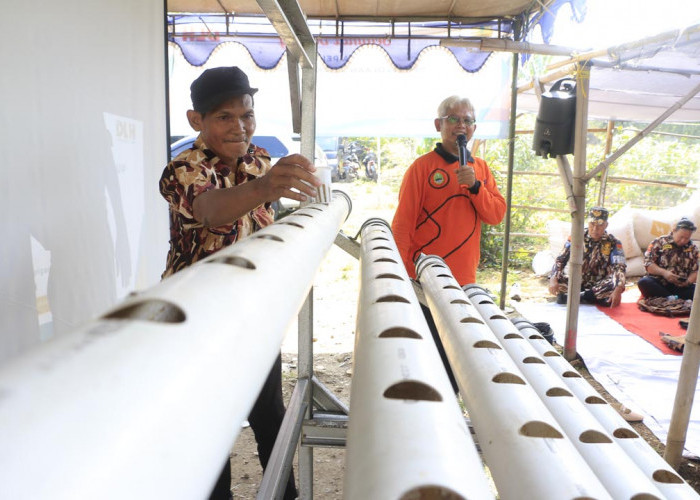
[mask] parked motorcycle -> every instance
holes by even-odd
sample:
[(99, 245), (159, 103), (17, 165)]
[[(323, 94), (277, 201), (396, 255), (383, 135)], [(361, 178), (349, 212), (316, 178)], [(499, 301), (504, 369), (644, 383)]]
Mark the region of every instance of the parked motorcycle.
[(378, 178), (377, 165), (377, 159), (376, 155), (373, 151), (369, 151), (365, 156), (363, 160), (365, 171), (365, 176), (370, 180), (376, 182)]
[(357, 153), (361, 151), (361, 146), (354, 142), (352, 142), (344, 147), (340, 156), (338, 167), (340, 181), (353, 182), (359, 177), (360, 163)]

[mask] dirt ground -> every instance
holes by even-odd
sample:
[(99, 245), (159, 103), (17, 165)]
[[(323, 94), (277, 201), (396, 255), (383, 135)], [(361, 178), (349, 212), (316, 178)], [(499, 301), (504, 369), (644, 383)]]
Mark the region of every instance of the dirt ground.
[[(359, 285), (359, 262), (334, 245), (321, 265), (314, 286), (314, 371), (319, 380), (349, 406), (356, 309)], [(254, 499), (262, 476), (251, 428), (244, 428), (241, 432), (232, 451), (232, 491), (235, 499)], [(314, 448), (314, 499), (333, 500), (342, 498), (345, 453), (343, 448)], [(343, 227), (343, 232), (354, 237), (362, 222), (369, 217), (380, 217), (390, 222), (394, 207), (381, 207), (381, 186), (375, 187), (370, 194), (357, 192), (366, 189), (361, 183), (352, 187), (353, 213)], [(292, 325), (282, 346), (283, 358), (283, 388), (287, 402), (294, 387), (298, 360), (296, 327)], [(522, 298), (530, 300), (553, 300), (547, 293), (545, 280), (528, 271), (509, 271), (508, 284), (519, 282)], [(700, 493), (700, 464), (684, 459), (678, 473)], [(478, 283), (492, 291), (500, 289), (500, 270), (480, 272)], [(573, 362), (575, 368), (611, 403), (617, 403), (589, 374), (582, 362)], [(664, 447), (642, 422), (632, 426), (661, 454)], [(361, 205), (355, 200), (364, 200)]]

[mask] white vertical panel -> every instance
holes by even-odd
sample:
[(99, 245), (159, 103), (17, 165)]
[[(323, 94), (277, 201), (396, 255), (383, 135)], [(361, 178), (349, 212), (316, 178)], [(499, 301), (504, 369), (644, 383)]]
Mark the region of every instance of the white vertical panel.
[[(19, 1), (5, 6), (0, 26), (4, 39), (12, 42), (0, 44), (0, 94), (3, 102), (0, 117), (1, 166), (4, 182), (0, 184), (0, 230), (4, 236), (0, 251), (0, 317), (0, 364), (40, 341), (40, 322), (44, 338), (52, 333), (60, 335), (89, 320), (135, 288), (144, 288), (157, 282), (164, 266), (168, 238), (166, 204), (158, 195), (157, 182), (166, 160), (163, 1), (68, 0), (60, 2), (45, 2), (40, 6)], [(132, 144), (127, 165), (114, 163), (119, 147), (105, 122), (105, 115), (122, 117), (126, 122), (141, 125), (139, 141)], [(48, 276), (41, 274), (48, 263)], [(119, 172), (130, 172), (129, 180)]]

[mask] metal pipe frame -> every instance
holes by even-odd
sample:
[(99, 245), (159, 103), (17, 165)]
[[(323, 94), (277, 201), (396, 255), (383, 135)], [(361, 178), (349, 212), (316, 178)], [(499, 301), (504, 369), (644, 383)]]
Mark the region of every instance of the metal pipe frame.
[(653, 480), (653, 484), (661, 491), (665, 499), (697, 499), (698, 495), (661, 457), (619, 414), (578, 372), (571, 364), (555, 351), (553, 347), (545, 340), (537, 329), (527, 319), (519, 318), (512, 321), (523, 336), (530, 340), (532, 346), (538, 354), (562, 380), (566, 387), (584, 404), (587, 409), (601, 424), (609, 435), (629, 456), (644, 473)]
[[(335, 196), (331, 204), (308, 206), (172, 276), (140, 294), (128, 298), (106, 314), (67, 335), (44, 344), (4, 367), (0, 374), (0, 481), (4, 495), (13, 498), (150, 498), (189, 499), (207, 496), (279, 352), (283, 337), (311, 287), (315, 274), (350, 208), (344, 196)], [(272, 315), (267, 302), (258, 300), (274, 284), (285, 291), (285, 300), (276, 302)]]
[(356, 333), (344, 486), (344, 497), (348, 500), (418, 498), (484, 499), (493, 498), (482, 464), (456, 399), (387, 223), (374, 220), (364, 224), (361, 230), (361, 281)]
[(523, 375), (454, 278), (450, 270), (439, 257), (429, 256), (418, 260), (417, 273), (468, 412), (487, 465), (490, 469), (501, 499), (612, 498)]
[(287, 481), (292, 468), (292, 463), (299, 439), (304, 415), (307, 408), (306, 400), (309, 389), (309, 379), (299, 379), (296, 384), (275, 442), (272, 453), (256, 496), (258, 500), (281, 500), (285, 492)]
[[(538, 332), (521, 333), (493, 302), (485, 290), (475, 285), (468, 285), (465, 289), (469, 298), (506, 350), (522, 371), (526, 378), (600, 480), (614, 498), (638, 498), (650, 495), (659, 498), (665, 496), (657, 486), (654, 478), (657, 468), (643, 470), (630, 454), (638, 451), (630, 449), (629, 453), (613, 435), (623, 420), (608, 404), (608, 410), (615, 414), (617, 424), (614, 428), (606, 427), (588, 410), (592, 405), (585, 403), (585, 399), (578, 398), (567, 386), (564, 379), (546, 362), (546, 358), (561, 357)], [(656, 464), (663, 464), (663, 459), (649, 448), (656, 457)], [(671, 471), (665, 463), (665, 471)], [(539, 343), (540, 349), (533, 345)], [(624, 439), (632, 440), (631, 436)]]

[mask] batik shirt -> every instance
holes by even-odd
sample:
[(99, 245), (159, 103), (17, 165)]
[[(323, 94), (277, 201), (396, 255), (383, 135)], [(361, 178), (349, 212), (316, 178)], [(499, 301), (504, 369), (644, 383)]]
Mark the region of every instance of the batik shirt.
[(221, 226), (208, 228), (194, 218), (193, 209), (194, 199), (199, 195), (210, 190), (227, 188), (244, 183), (265, 175), (271, 167), (269, 154), (263, 149), (252, 145), (246, 155), (239, 158), (233, 169), (206, 147), (202, 139), (198, 137), (191, 148), (181, 153), (166, 166), (161, 176), (159, 186), (161, 194), (169, 204), (170, 224), (170, 247), (167, 257), (166, 269), (162, 276), (164, 278), (200, 260), (272, 223), (274, 219), (274, 212), (268, 203), (258, 206), (234, 222)]
[[(659, 237), (652, 241), (649, 245), (645, 253), (645, 268), (653, 263), (662, 268), (669, 271), (678, 276), (687, 278), (689, 275), (698, 270), (699, 253), (697, 248), (691, 241), (685, 245), (679, 246), (674, 243), (672, 233), (668, 235)], [(664, 287), (671, 284), (661, 276), (654, 276)]]
[[(611, 234), (605, 233), (599, 241), (594, 241), (589, 235), (587, 228), (584, 232), (584, 251), (582, 267), (582, 289), (589, 289), (599, 282), (607, 277), (612, 276), (614, 287), (625, 284), (626, 261), (621, 242)], [(552, 271), (558, 280), (562, 277), (564, 269), (570, 258), (571, 243), (570, 236), (561, 254), (557, 257)]]

